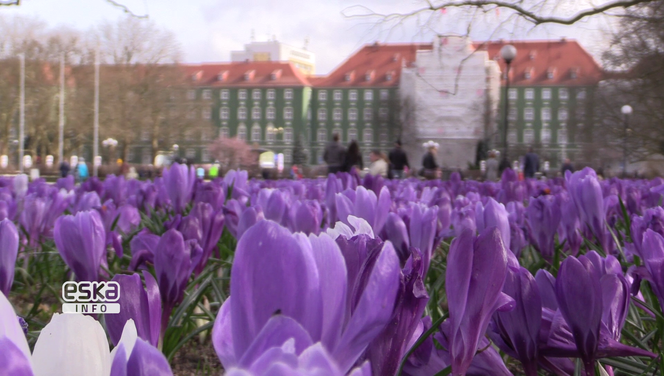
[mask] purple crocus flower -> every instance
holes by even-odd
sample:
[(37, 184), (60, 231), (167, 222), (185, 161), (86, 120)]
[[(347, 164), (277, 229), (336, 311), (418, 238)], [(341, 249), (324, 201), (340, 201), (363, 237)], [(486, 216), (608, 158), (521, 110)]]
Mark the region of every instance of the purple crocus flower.
[[(295, 355), (300, 355), (308, 344), (307, 335), (313, 344), (320, 341), (336, 362), (341, 372), (347, 373), (362, 355), (369, 344), (385, 327), (392, 317), (399, 283), (399, 262), (395, 251), (388, 242), (369, 257), (373, 262), (364, 267), (366, 271), (358, 279), (353, 291), (360, 291), (350, 310), (346, 309), (347, 271), (343, 254), (335, 242), (326, 234), (306, 236), (300, 233), (294, 234), (272, 221), (264, 220), (256, 223), (239, 239), (231, 276), (231, 296), (223, 305), (218, 315), (213, 332), (213, 344), (226, 370), (234, 367), (248, 369), (260, 355), (270, 353), (270, 348), (279, 347), (290, 338), (294, 338)], [(284, 324), (274, 324), (278, 319)]]
[(561, 215), (561, 220), (559, 228), (559, 241), (564, 243), (564, 248), (569, 254), (574, 255), (578, 254), (580, 248), (582, 243), (583, 239), (580, 233), (581, 224), (574, 201), (566, 194), (560, 194), (558, 198), (560, 210), (565, 215)]
[(55, 242), (59, 252), (64, 261), (74, 273), (79, 281), (97, 281), (99, 276), (99, 270), (106, 253), (106, 237), (102, 220), (97, 211), (84, 211), (78, 213), (74, 216), (69, 215), (58, 218), (55, 224), (54, 232)]
[(190, 275), (192, 271), (191, 262), (191, 247), (187, 245), (181, 233), (176, 230), (172, 229), (167, 231), (162, 235), (156, 248), (154, 259), (155, 272), (163, 305), (161, 329), (163, 334), (168, 324), (171, 312), (175, 305), (181, 302)]
[(480, 339), (485, 333), (492, 314), (497, 310), (507, 310), (514, 306), (514, 300), (501, 291), (506, 277), (508, 258), (499, 230), (495, 227), (483, 230), (477, 238), (469, 231), (465, 231), (452, 242), (447, 260), (446, 291), (448, 299), (450, 328), (448, 340), (453, 375), (465, 375), (477, 350)]
[(639, 270), (644, 279), (648, 280), (653, 291), (657, 297), (661, 308), (664, 310), (664, 237), (651, 229), (647, 229), (643, 237), (641, 251), (644, 267)]
[(537, 371), (539, 334), (541, 325), (542, 313), (542, 304), (536, 281), (528, 270), (522, 267), (517, 270), (509, 268), (503, 289), (503, 292), (513, 298), (515, 302), (515, 308), (508, 312), (496, 312), (493, 317), (494, 329), (489, 334), (493, 341), (507, 354), (517, 359), (523, 364), (526, 376), (537, 376)]
[(190, 167), (176, 163), (174, 163), (171, 167), (163, 172), (163, 179), (162, 183), (174, 209), (178, 213), (180, 213), (190, 201), (193, 193), (194, 185), (196, 178), (194, 167)]
[(642, 217), (633, 215), (631, 219), (631, 233), (634, 249), (637, 255), (641, 257), (643, 236), (648, 229), (649, 229), (663, 236), (664, 236), (664, 208), (658, 206), (652, 208), (646, 209)]
[(391, 241), (397, 252), (402, 263), (405, 263), (410, 255), (410, 240), (407, 227), (403, 220), (395, 213), (389, 213), (384, 227), (380, 235), (383, 240), (387, 241)]
[(129, 269), (137, 271), (138, 267), (146, 263), (154, 264), (154, 256), (160, 237), (151, 233), (146, 229), (144, 229), (134, 236), (130, 242), (130, 247), (132, 255), (132, 258)]
[(320, 205), (317, 201), (309, 200), (307, 201), (296, 201), (291, 205), (290, 212), (290, 217), (291, 229), (296, 232), (303, 232), (308, 235), (311, 234), (318, 235), (321, 230), (321, 225), (323, 218), (323, 211)]
[(6, 295), (9, 295), (14, 278), (15, 266), (17, 258), (19, 245), (19, 237), (16, 227), (13, 222), (7, 219), (3, 219), (0, 223), (0, 291)]
[(223, 232), (224, 220), (224, 216), (222, 210), (215, 210), (210, 204), (201, 202), (194, 205), (188, 217), (196, 218), (200, 227), (199, 236), (196, 240), (202, 249), (203, 253), (200, 261), (195, 268), (195, 274), (200, 274), (207, 263), (207, 261), (212, 255), (213, 251), (217, 248), (217, 244)]
[(526, 210), (526, 221), (528, 228), (528, 233), (532, 244), (545, 259), (551, 261), (553, 260), (555, 249), (555, 235), (560, 225), (562, 214), (555, 196), (548, 195), (544, 195), (533, 199), (532, 197)]
[(594, 235), (604, 249), (608, 251), (608, 237), (605, 229), (606, 215), (604, 205), (604, 200), (601, 187), (594, 170), (588, 167), (572, 174), (568, 172), (566, 176), (568, 192), (577, 209), (582, 225), (585, 225), (590, 234)]
[(139, 274), (126, 275), (118, 274), (114, 276), (113, 281), (119, 282), (121, 294), (120, 298), (118, 302), (122, 308), (120, 314), (108, 314), (105, 318), (108, 333), (113, 344), (117, 346), (121, 338), (123, 329), (128, 321), (131, 320), (135, 323), (138, 336), (149, 343), (153, 346), (158, 346), (159, 340), (161, 320), (161, 300), (158, 286), (156, 281), (150, 273), (144, 271), (143, 275), (145, 279), (145, 289)]
[(13, 308), (2, 291), (0, 291), (0, 350), (0, 368), (6, 375), (29, 376), (33, 375), (30, 349), (27, 341), (15, 312)]

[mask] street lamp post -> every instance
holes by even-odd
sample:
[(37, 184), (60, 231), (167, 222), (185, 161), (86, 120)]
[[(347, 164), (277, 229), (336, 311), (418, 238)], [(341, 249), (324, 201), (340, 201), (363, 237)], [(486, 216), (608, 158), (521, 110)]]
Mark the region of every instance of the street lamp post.
[(509, 75), (511, 64), (517, 54), (517, 49), (512, 45), (506, 45), (501, 48), (500, 53), (501, 57), (505, 60), (506, 66), (505, 81), (506, 79), (505, 94), (504, 118), (503, 151), (503, 158), (508, 159), (508, 124), (509, 102), (509, 88), (510, 80)]
[(629, 105), (624, 105), (621, 109), (621, 111), (624, 116), (624, 128), (623, 151), (623, 178), (627, 177), (626, 176), (627, 158), (627, 146), (628, 128), (629, 130), (628, 123), (628, 119), (632, 112), (632, 107)]
[(22, 53), (18, 55), (20, 59), (20, 107), (19, 130), (19, 169), (20, 173), (24, 173), (24, 167), (23, 160), (24, 156), (25, 132), (25, 55)]

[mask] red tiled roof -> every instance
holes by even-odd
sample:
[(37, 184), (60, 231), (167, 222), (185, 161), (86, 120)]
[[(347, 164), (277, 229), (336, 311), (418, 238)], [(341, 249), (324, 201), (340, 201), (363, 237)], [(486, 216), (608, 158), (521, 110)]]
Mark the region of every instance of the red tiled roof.
[(432, 44), (376, 44), (366, 45), (351, 56), (327, 76), (310, 80), (315, 87), (389, 87), (398, 86), (402, 67), (404, 65), (409, 66), (415, 59), (417, 50), (432, 50)]
[(264, 61), (266, 62), (244, 62), (218, 63), (191, 65), (181, 65), (192, 85), (223, 87), (249, 87), (272, 86), (309, 86), (310, 84), (306, 77), (296, 68), (290, 62), (286, 62)]
[[(593, 58), (577, 41), (566, 39), (554, 41), (492, 41), (481, 43), (475, 43), (475, 47), (479, 50), (488, 51), (490, 58), (498, 61), (502, 72), (506, 69), (505, 61), (500, 56), (500, 49), (507, 44), (515, 46), (517, 50), (517, 57), (511, 62), (510, 75), (510, 85), (519, 86), (549, 85), (554, 86), (583, 86), (596, 84), (604, 78), (603, 70)], [(530, 78), (525, 74), (530, 71)], [(554, 76), (549, 76), (550, 71)]]

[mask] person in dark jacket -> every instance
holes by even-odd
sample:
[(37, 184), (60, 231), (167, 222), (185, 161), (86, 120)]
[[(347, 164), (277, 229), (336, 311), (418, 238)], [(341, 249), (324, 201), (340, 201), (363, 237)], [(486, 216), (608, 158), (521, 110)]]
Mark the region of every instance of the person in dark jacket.
[(325, 162), (328, 166), (328, 173), (334, 174), (334, 173), (342, 171), (346, 152), (343, 146), (339, 142), (339, 135), (335, 133), (333, 136), (333, 140), (327, 145), (325, 149), (323, 158)]
[(530, 147), (525, 157), (524, 166), (524, 178), (534, 178), (536, 172), (538, 172), (540, 167), (539, 164), (539, 159), (537, 155), (533, 151), (532, 147)]
[(407, 155), (401, 148), (401, 141), (397, 140), (393, 149), (390, 151), (389, 156), (390, 169), (392, 177), (396, 179), (402, 179), (404, 176), (404, 167), (410, 168), (408, 161)]
[(569, 158), (565, 159), (561, 169), (562, 176), (564, 177), (566, 171), (574, 172), (574, 168), (570, 160)]
[(62, 178), (67, 177), (70, 171), (70, 167), (68, 162), (64, 161), (60, 164), (59, 168), (61, 175)]
[(342, 171), (347, 172), (351, 171), (352, 167), (358, 166), (361, 171), (363, 168), (363, 162), (361, 154), (359, 148), (359, 146), (354, 139), (349, 145), (347, 152), (345, 154), (345, 159), (343, 165)]
[(499, 165), (499, 173), (501, 177), (503, 173), (507, 168), (511, 168), (510, 162), (506, 156), (503, 156)]
[(434, 146), (429, 146), (427, 152), (423, 158), (422, 167), (423, 165), (422, 175), (427, 179), (435, 179), (438, 171), (439, 166), (436, 161), (437, 148)]

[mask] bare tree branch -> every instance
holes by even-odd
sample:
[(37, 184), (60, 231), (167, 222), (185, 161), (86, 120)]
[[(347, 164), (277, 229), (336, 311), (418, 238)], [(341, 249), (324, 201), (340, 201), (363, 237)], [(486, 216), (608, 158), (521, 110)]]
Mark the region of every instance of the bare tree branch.
[(0, 0), (0, 6), (7, 6), (16, 5), (16, 6), (20, 5), (20, 0)]
[(147, 14), (143, 15), (138, 15), (132, 12), (128, 7), (113, 0), (107, 0), (105, 1), (109, 3), (112, 5), (121, 9), (126, 13), (134, 17), (138, 18), (145, 19), (149, 18)]
[[(587, 8), (568, 17), (548, 16), (538, 13), (538, 10), (534, 8), (527, 8), (520, 4), (522, 1), (484, 0), (469, 0), (467, 1), (448, 1), (435, 5), (428, 1), (426, 6), (407, 13), (389, 13), (383, 14), (377, 13), (364, 6), (352, 6), (345, 9), (341, 13), (348, 18), (362, 18), (371, 17), (380, 18), (382, 22), (399, 21), (422, 13), (439, 11), (448, 8), (474, 8), (485, 11), (500, 8), (508, 9), (513, 11), (520, 17), (536, 25), (547, 24), (552, 24), (571, 25), (587, 17), (602, 13), (614, 9), (631, 7), (640, 4), (652, 3), (656, 0), (620, 0), (608, 2), (604, 4)], [(353, 10), (362, 10), (366, 13), (349, 14)]]

